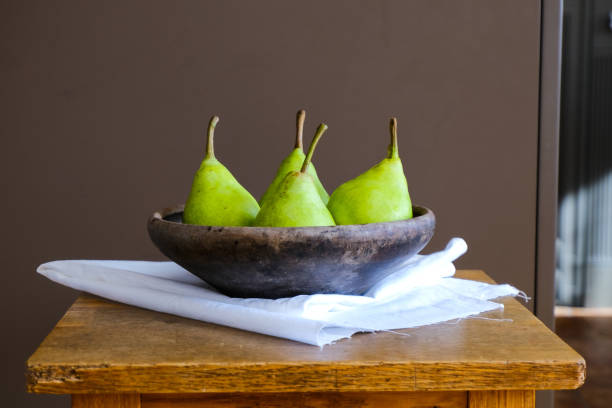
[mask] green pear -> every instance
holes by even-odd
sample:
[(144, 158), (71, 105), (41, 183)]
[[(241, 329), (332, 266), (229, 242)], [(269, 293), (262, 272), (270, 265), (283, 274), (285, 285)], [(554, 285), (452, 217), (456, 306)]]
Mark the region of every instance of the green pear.
[[(277, 171), (274, 179), (258, 203), (263, 207), (265, 203), (278, 187), (289, 172), (296, 171), (300, 169), (305, 158), (303, 150), (302, 138), (305, 115), (304, 109), (297, 112), (297, 119), (296, 123), (297, 127), (295, 146), (291, 152), (281, 163)], [(329, 195), (318, 178), (314, 165), (312, 163), (308, 168), (308, 172), (314, 180), (317, 191), (321, 199), (326, 205), (329, 199)]]
[(287, 173), (277, 188), (263, 204), (252, 226), (284, 227), (331, 226), (335, 225), (333, 217), (322, 200), (317, 189), (315, 180), (308, 171), (314, 150), (320, 138), (327, 129), (326, 124), (321, 124), (318, 128), (300, 170)]
[(226, 167), (215, 158), (213, 140), (215, 127), (219, 120), (218, 116), (213, 116), (209, 123), (207, 140), (206, 155), (194, 177), (192, 187), (184, 209), (183, 218), (184, 223), (211, 226), (249, 226), (255, 218), (259, 210), (259, 205), (252, 195), (242, 186), (238, 182)]
[(406, 179), (398, 152), (397, 137), (397, 119), (392, 117), (390, 124), (391, 142), (388, 149), (388, 155), (380, 162), (355, 178), (346, 182), (338, 187), (332, 194), (328, 203), (328, 207), (338, 225), (361, 224), (402, 220), (412, 218), (412, 206)]

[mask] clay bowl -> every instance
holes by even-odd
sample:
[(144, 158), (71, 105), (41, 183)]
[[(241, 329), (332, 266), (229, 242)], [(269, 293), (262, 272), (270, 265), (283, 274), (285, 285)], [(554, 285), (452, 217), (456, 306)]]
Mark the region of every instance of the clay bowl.
[(399, 264), (423, 249), (433, 236), (435, 225), (435, 217), (432, 211), (424, 207), (413, 207), (414, 217), (408, 220), (392, 222), (328, 227), (275, 228), (269, 227), (216, 227), (182, 224), (183, 205), (153, 213), (148, 222), (148, 232), (153, 242), (167, 257), (227, 295), (235, 297), (250, 297), (277, 298), (316, 293), (362, 294), (375, 283), (389, 274), (393, 266)]

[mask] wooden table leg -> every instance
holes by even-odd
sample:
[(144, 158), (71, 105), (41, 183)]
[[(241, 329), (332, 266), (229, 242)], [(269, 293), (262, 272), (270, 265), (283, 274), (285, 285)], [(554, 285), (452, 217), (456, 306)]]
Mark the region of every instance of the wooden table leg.
[(140, 394), (72, 394), (72, 408), (141, 408), (140, 399)]
[(470, 391), (468, 399), (469, 401), (468, 408), (535, 408), (535, 390), (502, 390), (500, 391)]

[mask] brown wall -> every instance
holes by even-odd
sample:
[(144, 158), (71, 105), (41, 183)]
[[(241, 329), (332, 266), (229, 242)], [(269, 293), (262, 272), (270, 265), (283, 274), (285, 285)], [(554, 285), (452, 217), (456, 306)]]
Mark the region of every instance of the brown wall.
[(538, 110), (539, 1), (491, 2), (487, 0), (405, 1), (189, 1), (173, 2), (132, 0), (104, 2), (62, 1), (5, 1), (0, 3), (0, 131), (2, 143), (0, 164), (3, 268), (2, 281), (2, 395), (8, 406), (67, 406), (63, 398), (24, 395), (23, 363), (77, 294), (35, 275), (35, 266), (44, 261), (69, 258), (163, 259), (146, 236), (145, 218), (157, 208), (184, 201), (204, 148), (204, 129), (211, 113), (221, 115), (216, 141), (217, 155), (253, 194), (260, 196), (292, 142), (295, 110), (308, 109), (306, 132), (309, 140), (318, 122), (325, 121), (330, 129), (314, 157), (321, 178), (329, 190), (378, 161), (386, 150), (388, 116), (399, 116), (400, 149), (414, 202), (431, 207), (438, 215), (438, 229), (429, 249), (440, 249), (451, 236), (463, 236), (471, 248), (457, 266), (484, 269), (498, 280), (512, 283), (532, 295), (534, 286)]

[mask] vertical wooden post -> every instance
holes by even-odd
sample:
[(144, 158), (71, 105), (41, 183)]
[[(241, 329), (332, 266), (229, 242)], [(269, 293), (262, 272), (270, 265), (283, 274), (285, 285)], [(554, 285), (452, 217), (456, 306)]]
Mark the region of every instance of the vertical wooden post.
[(535, 408), (535, 390), (502, 390), (500, 391), (470, 391), (468, 399), (469, 399), (468, 406), (470, 408)]
[(72, 394), (72, 408), (141, 408), (140, 399), (140, 394)]

